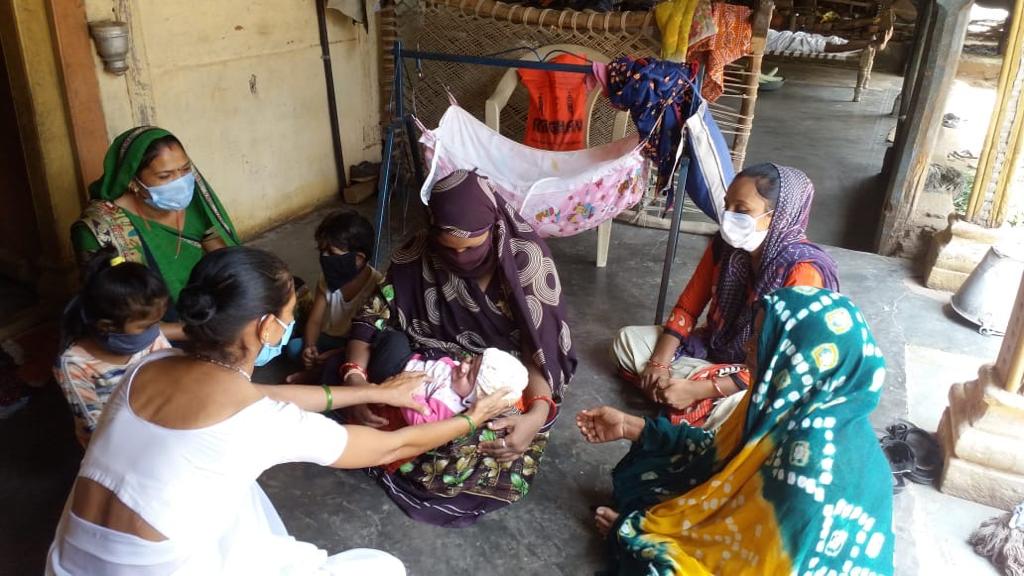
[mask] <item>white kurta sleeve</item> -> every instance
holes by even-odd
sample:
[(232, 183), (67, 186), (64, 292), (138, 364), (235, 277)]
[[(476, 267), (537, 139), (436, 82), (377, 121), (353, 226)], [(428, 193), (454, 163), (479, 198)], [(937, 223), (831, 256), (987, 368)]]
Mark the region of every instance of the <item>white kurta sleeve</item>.
[(309, 462), (327, 466), (333, 463), (342, 455), (347, 443), (348, 434), (345, 428), (336, 422), (320, 414), (306, 411), (290, 403), (269, 401), (270, 418), (263, 431), (267, 448), (266, 455), (273, 460), (269, 465), (292, 462)]

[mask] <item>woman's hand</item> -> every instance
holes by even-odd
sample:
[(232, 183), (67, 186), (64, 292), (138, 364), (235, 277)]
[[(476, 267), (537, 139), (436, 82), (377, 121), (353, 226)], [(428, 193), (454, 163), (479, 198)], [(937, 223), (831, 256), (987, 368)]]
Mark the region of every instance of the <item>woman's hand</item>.
[(478, 391), (476, 402), (467, 410), (466, 415), (471, 418), (478, 427), (482, 427), (487, 422), (493, 418), (503, 413), (511, 407), (511, 403), (503, 398), (504, 394), (503, 392), (494, 393), (489, 395), (484, 395)]
[(379, 402), (400, 408), (409, 408), (427, 416), (431, 413), (430, 408), (414, 398), (414, 394), (418, 391), (422, 391), (422, 385), (430, 379), (425, 372), (403, 372), (384, 381), (378, 388), (381, 394)]
[(668, 386), (670, 381), (671, 375), (669, 369), (653, 365), (651, 362), (648, 362), (641, 377), (641, 389), (649, 398), (657, 400), (656, 393), (657, 389)]
[(500, 462), (511, 462), (521, 457), (529, 447), (537, 433), (546, 421), (546, 413), (542, 411), (533, 411), (524, 414), (509, 416), (490, 422), (487, 426), (492, 430), (506, 430), (506, 436), (494, 441), (480, 443), (479, 448), (482, 453), (489, 454)]
[(619, 410), (608, 406), (602, 406), (596, 409), (580, 411), (576, 417), (576, 423), (581, 433), (589, 443), (603, 443), (622, 439), (626, 437), (625, 429), (626, 414)]
[(627, 414), (615, 408), (608, 406), (602, 406), (596, 409), (582, 410), (577, 414), (576, 423), (581, 433), (589, 443), (602, 443), (624, 439), (632, 441), (638, 440), (646, 422), (641, 418)]
[(682, 410), (688, 407), (695, 402), (703, 399), (708, 396), (704, 393), (702, 384), (707, 383), (704, 381), (699, 381), (684, 379), (666, 379), (663, 385), (654, 389), (654, 399), (658, 402), (667, 405), (676, 410)]

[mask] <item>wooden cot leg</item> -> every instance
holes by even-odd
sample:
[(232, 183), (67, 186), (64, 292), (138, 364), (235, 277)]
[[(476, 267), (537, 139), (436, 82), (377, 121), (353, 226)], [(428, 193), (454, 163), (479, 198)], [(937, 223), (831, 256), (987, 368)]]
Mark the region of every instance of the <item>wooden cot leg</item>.
[(876, 51), (873, 45), (863, 49), (861, 55), (857, 83), (855, 89), (853, 101), (860, 102), (862, 97), (863, 90), (867, 89), (869, 83)]
[(612, 220), (610, 219), (598, 226), (597, 251), (596, 266), (600, 268), (606, 267), (607, 263), (610, 246), (610, 240), (612, 228)]

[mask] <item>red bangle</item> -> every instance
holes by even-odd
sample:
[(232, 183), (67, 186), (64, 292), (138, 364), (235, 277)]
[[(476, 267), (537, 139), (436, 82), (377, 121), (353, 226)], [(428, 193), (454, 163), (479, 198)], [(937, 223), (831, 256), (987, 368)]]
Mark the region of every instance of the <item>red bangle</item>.
[(559, 408), (556, 402), (549, 396), (543, 395), (533, 397), (526, 401), (525, 405), (528, 412), (536, 401), (544, 401), (549, 405), (550, 409), (546, 421), (553, 421), (557, 416)]
[(366, 369), (357, 363), (349, 362), (350, 363), (343, 363), (339, 370), (343, 384), (346, 380), (348, 375), (353, 372), (356, 372), (362, 375), (368, 381), (368, 375)]
[(711, 382), (714, 388), (718, 393), (721, 398), (725, 398), (727, 396), (718, 384), (715, 378), (711, 377)]

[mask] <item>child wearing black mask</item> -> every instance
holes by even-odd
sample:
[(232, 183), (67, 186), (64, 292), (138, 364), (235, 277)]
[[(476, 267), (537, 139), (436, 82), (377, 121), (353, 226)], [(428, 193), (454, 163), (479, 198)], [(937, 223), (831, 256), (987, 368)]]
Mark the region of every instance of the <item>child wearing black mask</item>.
[(82, 446), (86, 446), (109, 396), (119, 383), (127, 367), (154, 351), (170, 348), (170, 344), (160, 330), (160, 320), (165, 314), (169, 301), (168, 291), (159, 275), (144, 265), (126, 261), (112, 246), (99, 249), (89, 262), (83, 288), (65, 309), (61, 326), (63, 350), (54, 367), (54, 374), (69, 404), (75, 421), (76, 435)]
[(310, 370), (323, 363), (326, 359), (344, 348), (354, 315), (359, 312), (378, 284), (383, 280), (383, 276), (368, 263), (373, 251), (374, 232), (369, 220), (352, 211), (343, 210), (331, 213), (320, 223), (315, 232), (315, 239), (320, 256), (322, 274), (315, 291), (314, 298), (301, 339), (292, 339), (288, 346), (288, 356), (294, 360), (301, 360), (306, 370)]

